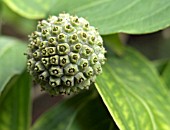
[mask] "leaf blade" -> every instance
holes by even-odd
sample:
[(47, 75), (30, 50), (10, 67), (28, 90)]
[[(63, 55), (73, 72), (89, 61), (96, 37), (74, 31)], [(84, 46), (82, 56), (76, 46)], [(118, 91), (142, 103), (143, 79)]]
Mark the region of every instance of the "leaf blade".
[[(135, 0), (137, 1), (129, 0), (108, 0), (102, 1), (104, 0), (92, 1), (89, 0), (85, 1), (81, 1), (75, 0), (73, 1), (57, 1), (55, 5), (56, 8), (52, 8), (51, 13), (54, 14), (62, 12), (63, 10), (72, 14), (76, 14), (80, 16), (82, 16), (86, 18), (90, 21), (90, 23), (99, 29), (100, 33), (100, 34), (104, 35), (122, 32), (126, 33), (135, 34), (141, 34), (153, 32), (167, 27), (170, 26), (170, 17), (164, 12), (169, 12), (170, 10), (169, 5), (170, 7), (170, 3), (168, 0), (166, 1), (160, 1), (158, 0), (153, 3), (153, 1), (151, 0), (146, 1), (144, 0)], [(166, 7), (165, 5), (166, 2)], [(67, 8), (64, 7), (66, 6)]]
[(4, 3), (15, 12), (19, 14), (24, 17), (32, 19), (34, 18), (35, 19), (39, 19), (45, 17), (50, 7), (50, 6), (53, 2), (53, 0), (46, 1), (36, 0), (37, 1), (33, 0), (29, 1), (25, 0), (3, 0)]
[(55, 130), (61, 129), (68, 130), (94, 130), (98, 130), (109, 129), (110, 126), (110, 130), (117, 130), (117, 128), (114, 123), (109, 114), (103, 105), (98, 95), (87, 92), (86, 93), (82, 93), (76, 96), (66, 100), (58, 105), (55, 106), (47, 112), (40, 117), (35, 123), (32, 128), (32, 130), (44, 130), (48, 129)]
[(31, 117), (30, 119), (31, 112), (30, 95), (30, 85), (31, 87), (30, 79), (27, 73), (25, 73), (18, 77), (14, 80), (11, 81), (13, 82), (10, 82), (3, 92), (0, 101), (0, 129), (7, 130), (28, 130), (30, 126)]
[(0, 82), (1, 86), (0, 87), (0, 93), (2, 92), (5, 87), (5, 86), (8, 82), (14, 75), (21, 74), (24, 70), (26, 66), (26, 57), (24, 55), (24, 51), (26, 51), (26, 44), (16, 39), (9, 37), (1, 36), (0, 39), (0, 69), (1, 67), (0, 76)]
[[(170, 127), (170, 121), (169, 123), (170, 115), (166, 113), (170, 112), (170, 107), (166, 104), (170, 102), (168, 95), (166, 87), (164, 85), (160, 80), (157, 74), (151, 65), (143, 57), (133, 50), (129, 49), (126, 49), (126, 54), (124, 57), (118, 58), (111, 53), (109, 55), (108, 61), (104, 67), (103, 74), (97, 78), (97, 88), (100, 94), (112, 116), (115, 121), (120, 129), (123, 130), (129, 129), (134, 130), (142, 130), (144, 125), (146, 130), (153, 129), (153, 130), (157, 129), (161, 129), (168, 130)], [(102, 80), (107, 81), (106, 83)]]
[(88, 0), (84, 1), (74, 0), (70, 1), (64, 0), (56, 0), (58, 1), (51, 0), (47, 1), (33, 0), (3, 0), (8, 6), (16, 12), (25, 17), (35, 19), (45, 18), (48, 14), (53, 15), (59, 14), (64, 11), (73, 14), (84, 17), (89, 20), (91, 24), (99, 29), (100, 34), (104, 35), (122, 32), (132, 34), (143, 34), (157, 31), (166, 28), (170, 25), (170, 15), (169, 17), (170, 9), (170, 4), (169, 0), (163, 0), (165, 1), (157, 0), (154, 1), (150, 0), (113, 0), (100, 0), (94, 1)]

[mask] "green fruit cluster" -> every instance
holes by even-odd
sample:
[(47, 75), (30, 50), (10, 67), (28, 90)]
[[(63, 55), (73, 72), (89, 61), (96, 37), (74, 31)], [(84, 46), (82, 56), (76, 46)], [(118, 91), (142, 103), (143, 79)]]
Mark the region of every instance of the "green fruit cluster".
[(34, 80), (38, 82), (41, 85), (42, 89), (48, 92), (52, 95), (65, 94), (69, 94), (72, 92), (78, 92), (83, 89), (88, 89), (91, 84), (95, 82), (96, 76), (103, 72), (101, 67), (105, 62), (105, 54), (106, 52), (103, 46), (103, 41), (97, 30), (92, 26), (90, 26), (88, 21), (83, 18), (79, 18), (76, 16), (72, 16), (68, 14), (59, 14), (59, 16), (52, 16), (45, 20), (40, 21), (37, 26), (37, 30), (32, 33), (29, 37), (29, 41), (27, 55), (28, 59), (27, 66), (29, 73), (33, 76)]

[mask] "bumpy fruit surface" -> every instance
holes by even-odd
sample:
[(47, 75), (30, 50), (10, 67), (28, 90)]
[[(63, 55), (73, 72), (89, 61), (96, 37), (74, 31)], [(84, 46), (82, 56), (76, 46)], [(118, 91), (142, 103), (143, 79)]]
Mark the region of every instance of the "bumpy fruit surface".
[(105, 62), (105, 57), (104, 55), (106, 52), (103, 46), (103, 42), (101, 37), (97, 31), (93, 26), (90, 26), (88, 21), (83, 18), (79, 18), (76, 16), (71, 16), (68, 14), (61, 14), (58, 16), (52, 16), (45, 20), (40, 21), (37, 26), (37, 31), (34, 31), (29, 37), (30, 42), (28, 45), (28, 49), (27, 54), (28, 60), (27, 64), (28, 70), (33, 77), (35, 81), (36, 81), (41, 85), (42, 89), (48, 92), (52, 95), (65, 94), (69, 94), (72, 92), (77, 92), (83, 89), (88, 89), (91, 84), (95, 82), (96, 76), (103, 72), (101, 67)]

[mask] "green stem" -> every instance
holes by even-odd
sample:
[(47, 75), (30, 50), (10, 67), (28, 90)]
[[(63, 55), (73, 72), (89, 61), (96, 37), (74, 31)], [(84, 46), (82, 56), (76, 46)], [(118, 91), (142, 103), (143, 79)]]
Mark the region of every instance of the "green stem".
[(105, 44), (118, 56), (122, 56), (124, 53), (125, 46), (124, 45), (120, 40), (120, 39), (118, 35), (119, 34), (110, 34), (112, 35), (108, 35), (102, 36), (104, 41), (104, 45)]

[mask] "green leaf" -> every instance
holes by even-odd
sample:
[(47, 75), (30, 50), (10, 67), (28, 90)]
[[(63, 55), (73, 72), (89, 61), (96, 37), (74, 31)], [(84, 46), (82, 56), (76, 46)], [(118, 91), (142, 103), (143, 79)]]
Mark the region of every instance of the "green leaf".
[(7, 6), (17, 13), (23, 16), (23, 17), (30, 18), (39, 19), (45, 17), (50, 8), (53, 3), (54, 0), (45, 0), (47, 1), (41, 0), (2, 0), (3, 2), (7, 4)]
[(0, 130), (28, 130), (30, 126), (31, 113), (30, 94), (30, 80), (28, 74), (25, 73), (21, 75), (17, 77), (16, 77), (10, 82), (2, 93), (0, 100)]
[(71, 98), (64, 101), (58, 105), (55, 106), (51, 109), (45, 113), (37, 120), (33, 126), (32, 130), (118, 130), (111, 117), (104, 105), (102, 101), (97, 94), (92, 94), (88, 92), (84, 93), (82, 93), (76, 96)]
[(18, 40), (11, 37), (0, 36), (0, 95), (1, 93), (5, 87), (5, 86), (12, 77), (18, 74), (21, 74), (24, 70), (26, 66), (26, 56), (24, 56), (24, 52), (26, 52), (26, 44), (24, 44), (24, 42)]
[(107, 56), (108, 61), (106, 63), (103, 68), (103, 74), (97, 77), (97, 89), (101, 96), (110, 113), (118, 126), (122, 130), (170, 130), (170, 96), (165, 85), (161, 82), (155, 69), (148, 61), (137, 52), (133, 49), (127, 48), (124, 56), (120, 58), (115, 56), (109, 49)]
[(121, 32), (136, 34), (147, 33), (157, 31), (167, 27), (170, 25), (170, 0), (155, 0), (153, 3), (153, 0), (94, 0), (96, 1), (88, 0), (61, 0), (56, 0), (58, 1), (50, 0), (43, 1), (41, 0), (3, 0), (10, 8), (24, 17), (35, 19), (44, 18), (47, 14), (52, 15), (56, 15), (64, 11), (69, 13), (79, 15), (77, 16), (82, 16), (88, 19), (92, 25), (98, 28), (101, 34), (109, 34)]
[(170, 25), (170, 1), (168, 0), (155, 0), (153, 3), (153, 0), (94, 0), (86, 0), (82, 1), (78, 0), (57, 0), (53, 7), (51, 7), (50, 15), (51, 14), (57, 14), (64, 11), (72, 14), (76, 14), (80, 16), (82, 16), (86, 18), (90, 21), (91, 25), (93, 25), (98, 28), (101, 34), (108, 34), (120, 32), (130, 33), (133, 34), (137, 34), (153, 32), (167, 27)]

